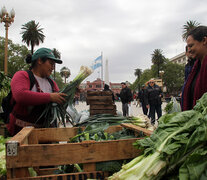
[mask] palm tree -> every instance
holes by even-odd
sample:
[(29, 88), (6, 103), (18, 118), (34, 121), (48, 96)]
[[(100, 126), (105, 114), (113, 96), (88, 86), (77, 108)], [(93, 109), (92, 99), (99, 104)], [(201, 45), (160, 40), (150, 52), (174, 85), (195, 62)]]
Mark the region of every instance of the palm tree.
[(66, 84), (66, 79), (69, 78), (70, 74), (71, 76), (70, 69), (66, 67), (62, 67), (64, 68), (61, 68), (60, 73), (61, 77), (64, 77), (65, 78), (65, 82)]
[[(61, 53), (55, 48), (54, 47), (52, 51), (54, 55), (54, 56), (59, 59), (61, 58)], [(56, 66), (55, 64), (54, 69), (54, 80), (55, 80)]]
[(22, 42), (25, 42), (29, 47), (31, 44), (31, 54), (33, 54), (34, 50), (34, 46), (39, 45), (39, 44), (44, 42), (45, 35), (43, 33), (43, 28), (40, 28), (40, 27), (39, 23), (35, 23), (35, 21), (33, 20), (23, 25), (21, 29), (24, 30), (19, 34), (22, 34)]
[(199, 26), (201, 24), (199, 23), (198, 22), (189, 20), (190, 21), (185, 22), (187, 23), (183, 25), (183, 32), (182, 37), (184, 41), (186, 41), (188, 33), (193, 29)]
[(162, 53), (163, 53), (161, 49), (156, 49), (153, 51), (152, 58), (152, 63), (155, 65), (157, 65), (157, 69), (158, 77), (160, 77), (160, 72), (159, 74), (160, 69), (160, 66), (164, 63), (165, 59), (165, 58)]
[(136, 69), (135, 70), (134, 74), (137, 78), (138, 86), (139, 91), (140, 89), (140, 81), (139, 83), (142, 72), (142, 70), (138, 68)]
[(142, 73), (142, 70), (138, 68), (136, 69), (135, 70), (134, 75), (137, 76), (138, 80), (139, 79)]

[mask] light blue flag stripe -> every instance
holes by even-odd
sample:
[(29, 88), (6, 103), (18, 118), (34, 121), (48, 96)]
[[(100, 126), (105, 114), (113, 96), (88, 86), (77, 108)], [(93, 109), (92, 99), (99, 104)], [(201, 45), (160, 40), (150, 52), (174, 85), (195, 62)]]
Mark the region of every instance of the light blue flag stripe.
[(102, 66), (102, 63), (97, 63), (93, 65), (92, 68), (94, 70)]
[(100, 60), (102, 59), (102, 55), (98, 57), (94, 60), (95, 62), (95, 63)]

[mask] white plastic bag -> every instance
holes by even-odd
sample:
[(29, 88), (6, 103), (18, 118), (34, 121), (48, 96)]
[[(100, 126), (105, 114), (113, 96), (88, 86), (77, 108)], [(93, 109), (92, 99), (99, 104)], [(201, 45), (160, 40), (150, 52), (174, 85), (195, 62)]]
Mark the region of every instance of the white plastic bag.
[(129, 116), (133, 116), (133, 114), (132, 105), (130, 104), (128, 104), (128, 114)]
[(180, 103), (179, 104), (175, 97), (173, 97), (172, 96), (171, 101), (173, 104), (171, 111), (169, 113), (177, 112), (181, 112), (181, 108)]

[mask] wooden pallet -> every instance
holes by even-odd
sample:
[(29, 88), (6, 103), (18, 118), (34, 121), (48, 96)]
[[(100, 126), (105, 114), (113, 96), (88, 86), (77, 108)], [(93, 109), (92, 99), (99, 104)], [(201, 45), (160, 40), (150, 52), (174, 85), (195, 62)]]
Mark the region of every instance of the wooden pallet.
[(90, 106), (90, 115), (101, 114), (111, 114), (115, 115), (116, 113), (116, 105), (113, 103), (112, 98), (112, 92), (104, 91), (88, 91), (87, 94), (87, 104), (91, 105)]
[[(68, 143), (69, 138), (73, 137), (78, 133), (78, 128), (74, 127), (70, 128), (49, 128), (37, 129), (33, 127), (27, 127), (22, 129), (19, 133), (10, 139), (6, 144), (6, 159), (7, 175), (7, 179), (25, 179), (29, 178), (28, 167), (32, 167), (37, 169), (41, 166), (54, 166), (72, 164), (83, 164), (83, 168), (86, 173), (81, 176), (87, 176), (85, 175), (92, 172), (96, 174), (105, 172), (95, 172), (96, 162), (101, 162), (115, 160), (131, 159), (138, 156), (140, 154), (140, 150), (135, 149), (132, 144), (139, 138), (126, 139), (122, 140), (100, 141), (101, 142), (91, 141), (87, 141), (79, 143)], [(61, 179), (62, 176), (64, 180), (71, 175), (56, 175), (48, 174), (47, 178), (57, 179)], [(118, 126), (108, 127), (107, 131), (108, 133), (117, 131), (122, 129), (124, 127)], [(40, 175), (43, 173), (39, 173), (37, 179), (45, 179), (45, 175)], [(76, 174), (76, 177), (79, 177), (79, 174)], [(62, 142), (61, 144), (58, 142)]]

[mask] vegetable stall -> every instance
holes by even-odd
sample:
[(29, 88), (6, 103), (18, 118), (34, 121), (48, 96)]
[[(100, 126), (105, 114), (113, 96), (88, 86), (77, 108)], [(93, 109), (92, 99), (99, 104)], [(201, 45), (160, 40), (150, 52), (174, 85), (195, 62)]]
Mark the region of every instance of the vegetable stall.
[[(114, 172), (120, 170), (122, 164), (127, 162), (138, 155), (141, 151), (134, 148), (132, 144), (138, 139), (150, 134), (152, 132), (146, 130), (143, 133), (142, 128), (138, 129), (131, 127), (127, 129), (127, 123), (137, 123), (145, 127), (148, 125), (148, 122), (144, 119), (138, 117), (128, 118), (118, 116), (111, 114), (102, 114), (92, 116), (86, 120), (80, 122), (79, 116), (75, 108), (73, 107), (72, 102), (77, 87), (85, 78), (91, 74), (91, 72), (87, 67), (82, 67), (78, 76), (61, 91), (67, 94), (66, 100), (65, 104), (61, 104), (49, 103), (40, 118), (44, 116), (45, 122), (45, 127), (50, 127), (50, 124), (56, 123), (60, 123), (66, 126), (66, 121), (68, 121), (74, 126), (69, 128), (48, 128), (38, 129), (31, 127), (25, 127), (16, 135), (6, 142), (6, 150), (4, 149), (6, 156), (7, 179), (20, 179), (33, 178), (30, 176), (37, 176), (35, 178), (50, 178), (65, 177), (76, 177), (83, 176), (84, 178), (93, 177), (98, 177), (103, 178), (109, 176), (109, 171)], [(75, 116), (71, 116), (67, 111), (68, 108), (74, 112)], [(73, 170), (65, 170), (72, 166)], [(111, 167), (112, 170), (107, 169), (104, 167)], [(59, 175), (66, 172), (66, 175)]]
[(61, 105), (50, 103), (42, 115), (47, 121), (48, 126), (56, 121), (65, 125), (65, 119), (69, 119), (74, 127), (54, 128), (47, 128), (39, 129), (31, 127), (26, 127), (15, 136), (6, 142), (6, 157), (7, 179), (101, 179), (118, 180), (158, 180), (175, 179), (186, 180), (207, 179), (207, 93), (205, 93), (192, 110), (181, 112), (173, 112), (163, 115), (159, 120), (159, 124), (158, 128), (154, 130), (146, 116), (128, 117), (128, 118), (111, 114), (96, 114), (80, 122), (78, 115), (71, 117), (65, 109), (69, 106), (71, 110), (77, 113), (72, 104), (71, 98), (75, 95), (75, 87), (81, 82), (80, 78), (84, 79), (88, 75), (84, 75), (85, 69), (64, 91), (68, 95), (67, 104)]

